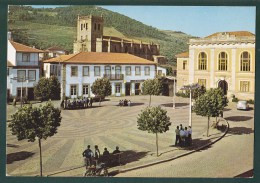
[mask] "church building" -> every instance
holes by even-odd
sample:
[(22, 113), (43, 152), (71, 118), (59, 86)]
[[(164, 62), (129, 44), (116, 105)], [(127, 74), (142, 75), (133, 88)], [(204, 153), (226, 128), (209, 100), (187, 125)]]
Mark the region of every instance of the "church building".
[(166, 60), (165, 57), (160, 55), (160, 48), (158, 44), (142, 42), (141, 40), (137, 40), (115, 37), (111, 36), (103, 35), (104, 23), (104, 18), (96, 16), (89, 15), (91, 16), (78, 16), (77, 23), (77, 35), (76, 39), (74, 43), (74, 53), (85, 52), (104, 52), (123, 53), (127, 53), (153, 61), (160, 64), (165, 64)]

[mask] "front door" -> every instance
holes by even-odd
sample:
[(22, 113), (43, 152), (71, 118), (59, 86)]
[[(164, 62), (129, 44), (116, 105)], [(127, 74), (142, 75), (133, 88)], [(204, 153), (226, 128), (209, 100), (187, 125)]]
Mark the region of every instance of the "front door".
[(28, 88), (28, 100), (34, 100), (34, 89), (32, 88)]
[(135, 95), (139, 95), (140, 93), (140, 83), (135, 83)]
[(115, 86), (115, 95), (117, 96), (121, 96), (121, 83), (116, 83)]
[(221, 80), (220, 82), (219, 80), (218, 87), (222, 89), (224, 93), (224, 95), (227, 95), (228, 85), (228, 84), (225, 80)]
[(131, 83), (126, 83), (126, 85), (125, 86), (126, 88), (125, 91), (126, 89), (125, 94), (126, 96), (130, 96)]

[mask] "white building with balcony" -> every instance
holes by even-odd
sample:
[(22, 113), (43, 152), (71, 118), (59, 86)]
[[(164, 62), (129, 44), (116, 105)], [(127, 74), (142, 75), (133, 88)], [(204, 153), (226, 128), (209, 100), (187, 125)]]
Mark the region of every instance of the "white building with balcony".
[(44, 61), (44, 71), (45, 77), (49, 77), (52, 75), (56, 75), (61, 83), (61, 95), (72, 98), (81, 97), (93, 97), (94, 95), (91, 91), (91, 87), (94, 81), (99, 78), (106, 77), (110, 80), (112, 88), (112, 96), (120, 96), (139, 95), (141, 91), (141, 86), (143, 82), (147, 79), (152, 79), (156, 77), (156, 63), (152, 61), (126, 53), (109, 53), (105, 52), (101, 53), (95, 52), (80, 52), (80, 53), (68, 55), (65, 55), (47, 60)]
[(7, 66), (7, 93), (8, 97), (20, 97), (22, 92), (23, 97), (27, 96), (31, 101), (34, 97), (33, 89), (34, 85), (38, 82), (39, 78), (39, 72), (40, 68), (39, 63), (39, 53), (43, 53), (42, 52), (41, 50), (26, 46), (22, 44), (9, 40), (8, 39), (8, 43)]

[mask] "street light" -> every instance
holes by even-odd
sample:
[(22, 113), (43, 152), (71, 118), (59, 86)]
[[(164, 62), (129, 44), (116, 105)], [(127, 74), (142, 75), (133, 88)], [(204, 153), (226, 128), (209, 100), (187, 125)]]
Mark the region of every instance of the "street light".
[(181, 90), (185, 90), (185, 91), (189, 90), (190, 92), (190, 106), (189, 121), (189, 126), (193, 127), (192, 126), (192, 90), (199, 88), (200, 88), (200, 86), (197, 82), (196, 84), (184, 85), (181, 89)]
[(176, 79), (174, 76), (173, 82), (174, 80), (173, 85), (173, 109), (175, 109), (175, 100), (176, 86)]

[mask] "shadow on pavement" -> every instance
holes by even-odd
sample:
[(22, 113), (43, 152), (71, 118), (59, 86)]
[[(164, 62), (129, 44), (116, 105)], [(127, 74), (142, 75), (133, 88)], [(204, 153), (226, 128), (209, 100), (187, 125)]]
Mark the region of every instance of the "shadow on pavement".
[(21, 146), (18, 145), (12, 144), (7, 144), (7, 147), (17, 148)]
[(228, 134), (233, 135), (238, 135), (249, 134), (254, 133), (254, 130), (252, 128), (242, 127), (232, 127), (234, 128), (230, 128), (228, 132)]
[(146, 156), (148, 156), (146, 155), (150, 152), (149, 151), (143, 152), (138, 152), (131, 150), (125, 150), (127, 151), (122, 151), (121, 158), (120, 163), (121, 161), (121, 165), (125, 165), (125, 164), (140, 160), (141, 159)]
[[(130, 108), (131, 107), (137, 106), (144, 105), (144, 103), (131, 103), (131, 104)], [(124, 107), (128, 107), (130, 106), (122, 106)], [(119, 106), (119, 105), (120, 104), (116, 105)]]
[(236, 122), (241, 121), (247, 121), (253, 118), (254, 117), (246, 116), (232, 116), (224, 118), (227, 120)]
[(7, 154), (7, 164), (11, 164), (16, 161), (24, 160), (34, 155), (35, 153), (24, 151), (20, 151), (22, 152), (19, 152)]
[[(187, 106), (190, 104), (188, 103), (175, 103), (175, 107), (180, 107)], [(161, 106), (168, 107), (173, 107), (173, 103), (168, 103), (164, 104), (161, 104)]]
[(232, 110), (228, 108), (224, 108), (223, 112), (224, 111), (230, 111)]

